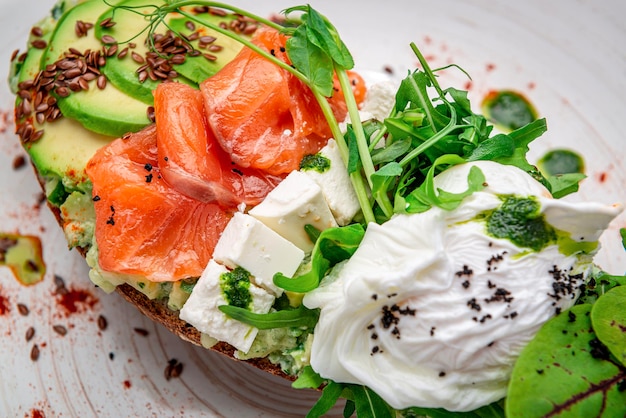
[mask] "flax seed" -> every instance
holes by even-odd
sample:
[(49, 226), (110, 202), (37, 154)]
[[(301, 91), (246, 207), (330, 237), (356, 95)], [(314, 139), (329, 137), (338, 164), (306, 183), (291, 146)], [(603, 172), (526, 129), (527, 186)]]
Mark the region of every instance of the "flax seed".
[[(21, 315), (26, 316), (29, 314), (29, 309), (26, 305), (22, 303), (18, 303), (17, 305), (18, 311)], [(25, 164), (25, 160), (23, 156), (22, 155), (22, 160)], [(14, 164), (14, 169), (15, 167), (15, 162)]]
[(148, 73), (146, 70), (142, 70), (144, 71), (139, 72), (138, 77), (139, 82), (141, 83), (145, 82), (148, 78)]
[(81, 75), (82, 71), (78, 66), (74, 66), (74, 67), (64, 71), (63, 75), (68, 79), (72, 79), (80, 75)]
[(82, 77), (78, 79), (78, 83), (81, 89), (81, 90), (85, 90), (85, 91), (89, 89), (89, 85), (87, 80), (83, 77)]
[(127, 47), (123, 49), (118, 53), (117, 58), (120, 59), (124, 58), (128, 53), (129, 52), (129, 48)]
[(32, 361), (36, 361), (38, 360), (40, 355), (40, 351), (38, 346), (36, 343), (32, 348), (30, 354), (30, 358)]
[(32, 326), (28, 328), (25, 334), (25, 338), (28, 343), (35, 335), (35, 330)]
[(31, 28), (31, 34), (36, 37), (40, 37), (43, 36), (43, 30), (41, 27), (35, 26)]
[(146, 330), (142, 328), (134, 328), (134, 331), (138, 334), (144, 337), (145, 337), (149, 335), (149, 332)]
[(102, 43), (106, 44), (107, 45), (116, 44), (117, 42), (115, 38), (109, 35), (103, 35), (101, 38)]
[(149, 106), (147, 109), (147, 116), (149, 120), (153, 123), (155, 122), (155, 110), (153, 106)]
[(250, 24), (246, 26), (246, 27), (243, 31), (244, 34), (247, 35), (252, 35), (258, 29), (258, 25), (256, 24)]
[(102, 331), (106, 330), (108, 326), (108, 322), (106, 318), (102, 315), (99, 315), (97, 321), (98, 328)]
[(103, 75), (101, 75), (97, 77), (96, 86), (101, 90), (105, 88), (107, 83), (107, 80), (105, 76)]
[(47, 46), (47, 42), (44, 40), (42, 39), (38, 39), (31, 42), (31, 46), (37, 49), (45, 49)]
[(113, 21), (110, 17), (103, 20), (99, 23), (100, 26), (104, 28), (110, 28), (114, 26), (115, 26), (116, 22)]
[(227, 12), (221, 9), (210, 7), (209, 9), (209, 13), (213, 15), (223, 17), (227, 16)]
[(59, 97), (65, 97), (69, 96), (70, 92), (68, 88), (66, 87), (59, 87), (55, 90)]
[(131, 58), (136, 62), (140, 64), (141, 64), (145, 63), (145, 59), (139, 54), (135, 52), (132, 52), (131, 54)]
[(54, 331), (58, 334), (62, 336), (65, 336), (67, 333), (68, 332), (66, 327), (62, 325), (54, 325), (53, 328)]
[(115, 44), (106, 49), (105, 55), (108, 57), (114, 56), (118, 51), (119, 48), (117, 44)]

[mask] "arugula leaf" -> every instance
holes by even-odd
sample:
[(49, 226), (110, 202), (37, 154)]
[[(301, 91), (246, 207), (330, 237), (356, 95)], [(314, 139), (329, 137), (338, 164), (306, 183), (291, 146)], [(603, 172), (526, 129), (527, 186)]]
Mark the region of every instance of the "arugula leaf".
[(622, 228), (620, 229), (620, 233), (622, 240), (622, 244), (625, 250), (626, 250), (626, 228)]
[(471, 167), (468, 176), (468, 189), (460, 193), (452, 193), (439, 189), (435, 192), (434, 179), (434, 174), (437, 167), (444, 164), (461, 164), (465, 162), (463, 158), (452, 154), (439, 157), (433, 164), (429, 170), (425, 181), (416, 189), (405, 198), (407, 213), (419, 213), (427, 210), (434, 206), (447, 210), (452, 210), (458, 207), (465, 198), (475, 192), (484, 189), (485, 177), (481, 170), (477, 167)]
[(512, 157), (516, 149), (516, 145), (513, 138), (505, 134), (498, 134), (481, 142), (476, 148), (472, 150), (467, 159), (469, 161), (490, 160), (494, 161), (500, 159)]
[(344, 408), (343, 413), (343, 417), (345, 418), (349, 418), (353, 416), (356, 411), (356, 406), (354, 401), (350, 399), (347, 399)]
[(405, 138), (394, 142), (387, 147), (381, 149), (377, 149), (372, 152), (372, 160), (375, 165), (386, 163), (394, 161), (399, 158), (410, 150), (412, 143), (411, 138)]
[(498, 158), (496, 161), (500, 163), (516, 166), (527, 172), (535, 170), (535, 167), (529, 164), (526, 158), (526, 154), (529, 150), (528, 145), (547, 131), (547, 124), (545, 119), (538, 119), (523, 127), (519, 128), (509, 133), (508, 136), (514, 141), (515, 147), (513, 155), (508, 158)]
[(320, 387), (325, 381), (318, 373), (314, 371), (310, 365), (306, 365), (302, 370), (300, 374), (296, 380), (292, 383), (292, 387), (296, 389), (316, 389)]
[(338, 262), (345, 260), (351, 257), (359, 246), (365, 232), (364, 227), (360, 224), (351, 224), (346, 226), (326, 229), (319, 236), (312, 251), (311, 260), (311, 270), (297, 277), (290, 278), (278, 272), (274, 277), (274, 283), (285, 290), (300, 293), (305, 293), (316, 288), (321, 280), (329, 269)]
[(348, 156), (347, 169), (348, 173), (355, 173), (359, 171), (362, 166), (361, 161), (359, 156), (359, 152), (356, 138), (353, 127), (348, 124), (345, 136), (348, 146)]
[(320, 418), (325, 414), (336, 404), (342, 393), (343, 389), (343, 385), (330, 381), (327, 386), (323, 389), (322, 394), (316, 403), (308, 413), (305, 418)]
[(569, 173), (565, 174), (550, 176), (546, 179), (548, 183), (550, 192), (554, 198), (558, 199), (578, 191), (579, 187), (579, 182), (586, 178), (586, 175), (579, 173)]
[(313, 329), (319, 318), (319, 310), (311, 310), (302, 305), (295, 309), (291, 310), (283, 310), (264, 314), (254, 313), (246, 309), (237, 307), (230, 305), (221, 305), (217, 308), (225, 314), (234, 319), (262, 330), (266, 329), (283, 328), (296, 328), (303, 327)]
[(395, 414), (392, 408), (377, 394), (372, 390), (365, 386), (351, 385), (349, 387), (354, 398), (355, 407), (358, 418), (392, 418)]

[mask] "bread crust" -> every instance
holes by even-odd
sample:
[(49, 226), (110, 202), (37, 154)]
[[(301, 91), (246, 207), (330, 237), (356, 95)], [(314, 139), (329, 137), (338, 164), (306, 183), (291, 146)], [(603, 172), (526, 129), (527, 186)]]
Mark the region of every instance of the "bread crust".
[[(128, 284), (124, 284), (116, 287), (116, 292), (129, 303), (137, 308), (140, 312), (151, 320), (160, 324), (183, 340), (196, 345), (204, 347), (201, 343), (201, 333), (189, 323), (180, 319), (178, 313), (168, 308), (166, 302), (162, 300), (151, 299)], [(236, 349), (229, 344), (224, 342), (219, 342), (209, 349), (220, 353), (234, 360), (247, 363), (261, 370), (291, 381), (295, 380), (295, 377), (285, 374), (279, 366), (272, 363), (266, 358), (257, 358), (245, 360), (236, 359), (234, 356)], [(60, 209), (47, 202), (47, 205), (54, 215), (59, 226), (63, 228), (63, 221)], [(44, 185), (44, 180), (39, 174), (34, 164), (33, 168), (41, 187), (45, 192)], [(87, 248), (77, 247), (77, 251), (85, 258), (87, 252)]]

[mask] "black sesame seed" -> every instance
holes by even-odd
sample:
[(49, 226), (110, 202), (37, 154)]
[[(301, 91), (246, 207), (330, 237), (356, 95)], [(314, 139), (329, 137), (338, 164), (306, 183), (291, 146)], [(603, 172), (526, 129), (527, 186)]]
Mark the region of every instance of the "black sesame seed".
[(576, 318), (576, 316), (572, 311), (568, 311), (568, 322), (575, 322)]

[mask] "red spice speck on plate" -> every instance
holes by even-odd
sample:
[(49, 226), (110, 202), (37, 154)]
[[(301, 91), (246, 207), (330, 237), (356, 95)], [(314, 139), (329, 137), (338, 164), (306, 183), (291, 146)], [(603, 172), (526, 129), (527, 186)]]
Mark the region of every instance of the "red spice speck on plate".
[(607, 177), (607, 173), (605, 172), (601, 172), (598, 177), (600, 183), (604, 183), (606, 181)]
[(93, 308), (100, 300), (87, 290), (70, 287), (66, 292), (60, 292), (56, 294), (56, 300), (59, 307), (62, 307), (67, 315), (84, 312), (89, 309)]
[(44, 412), (38, 409), (32, 409), (30, 412), (30, 417), (33, 418), (45, 418), (45, 416)]
[(129, 381), (131, 380), (125, 380), (123, 383), (125, 389), (130, 389), (132, 386), (131, 382)]
[(0, 285), (0, 316), (2, 316), (9, 313), (10, 311), (10, 306), (8, 298), (4, 296), (1, 292), (2, 291), (2, 287)]

